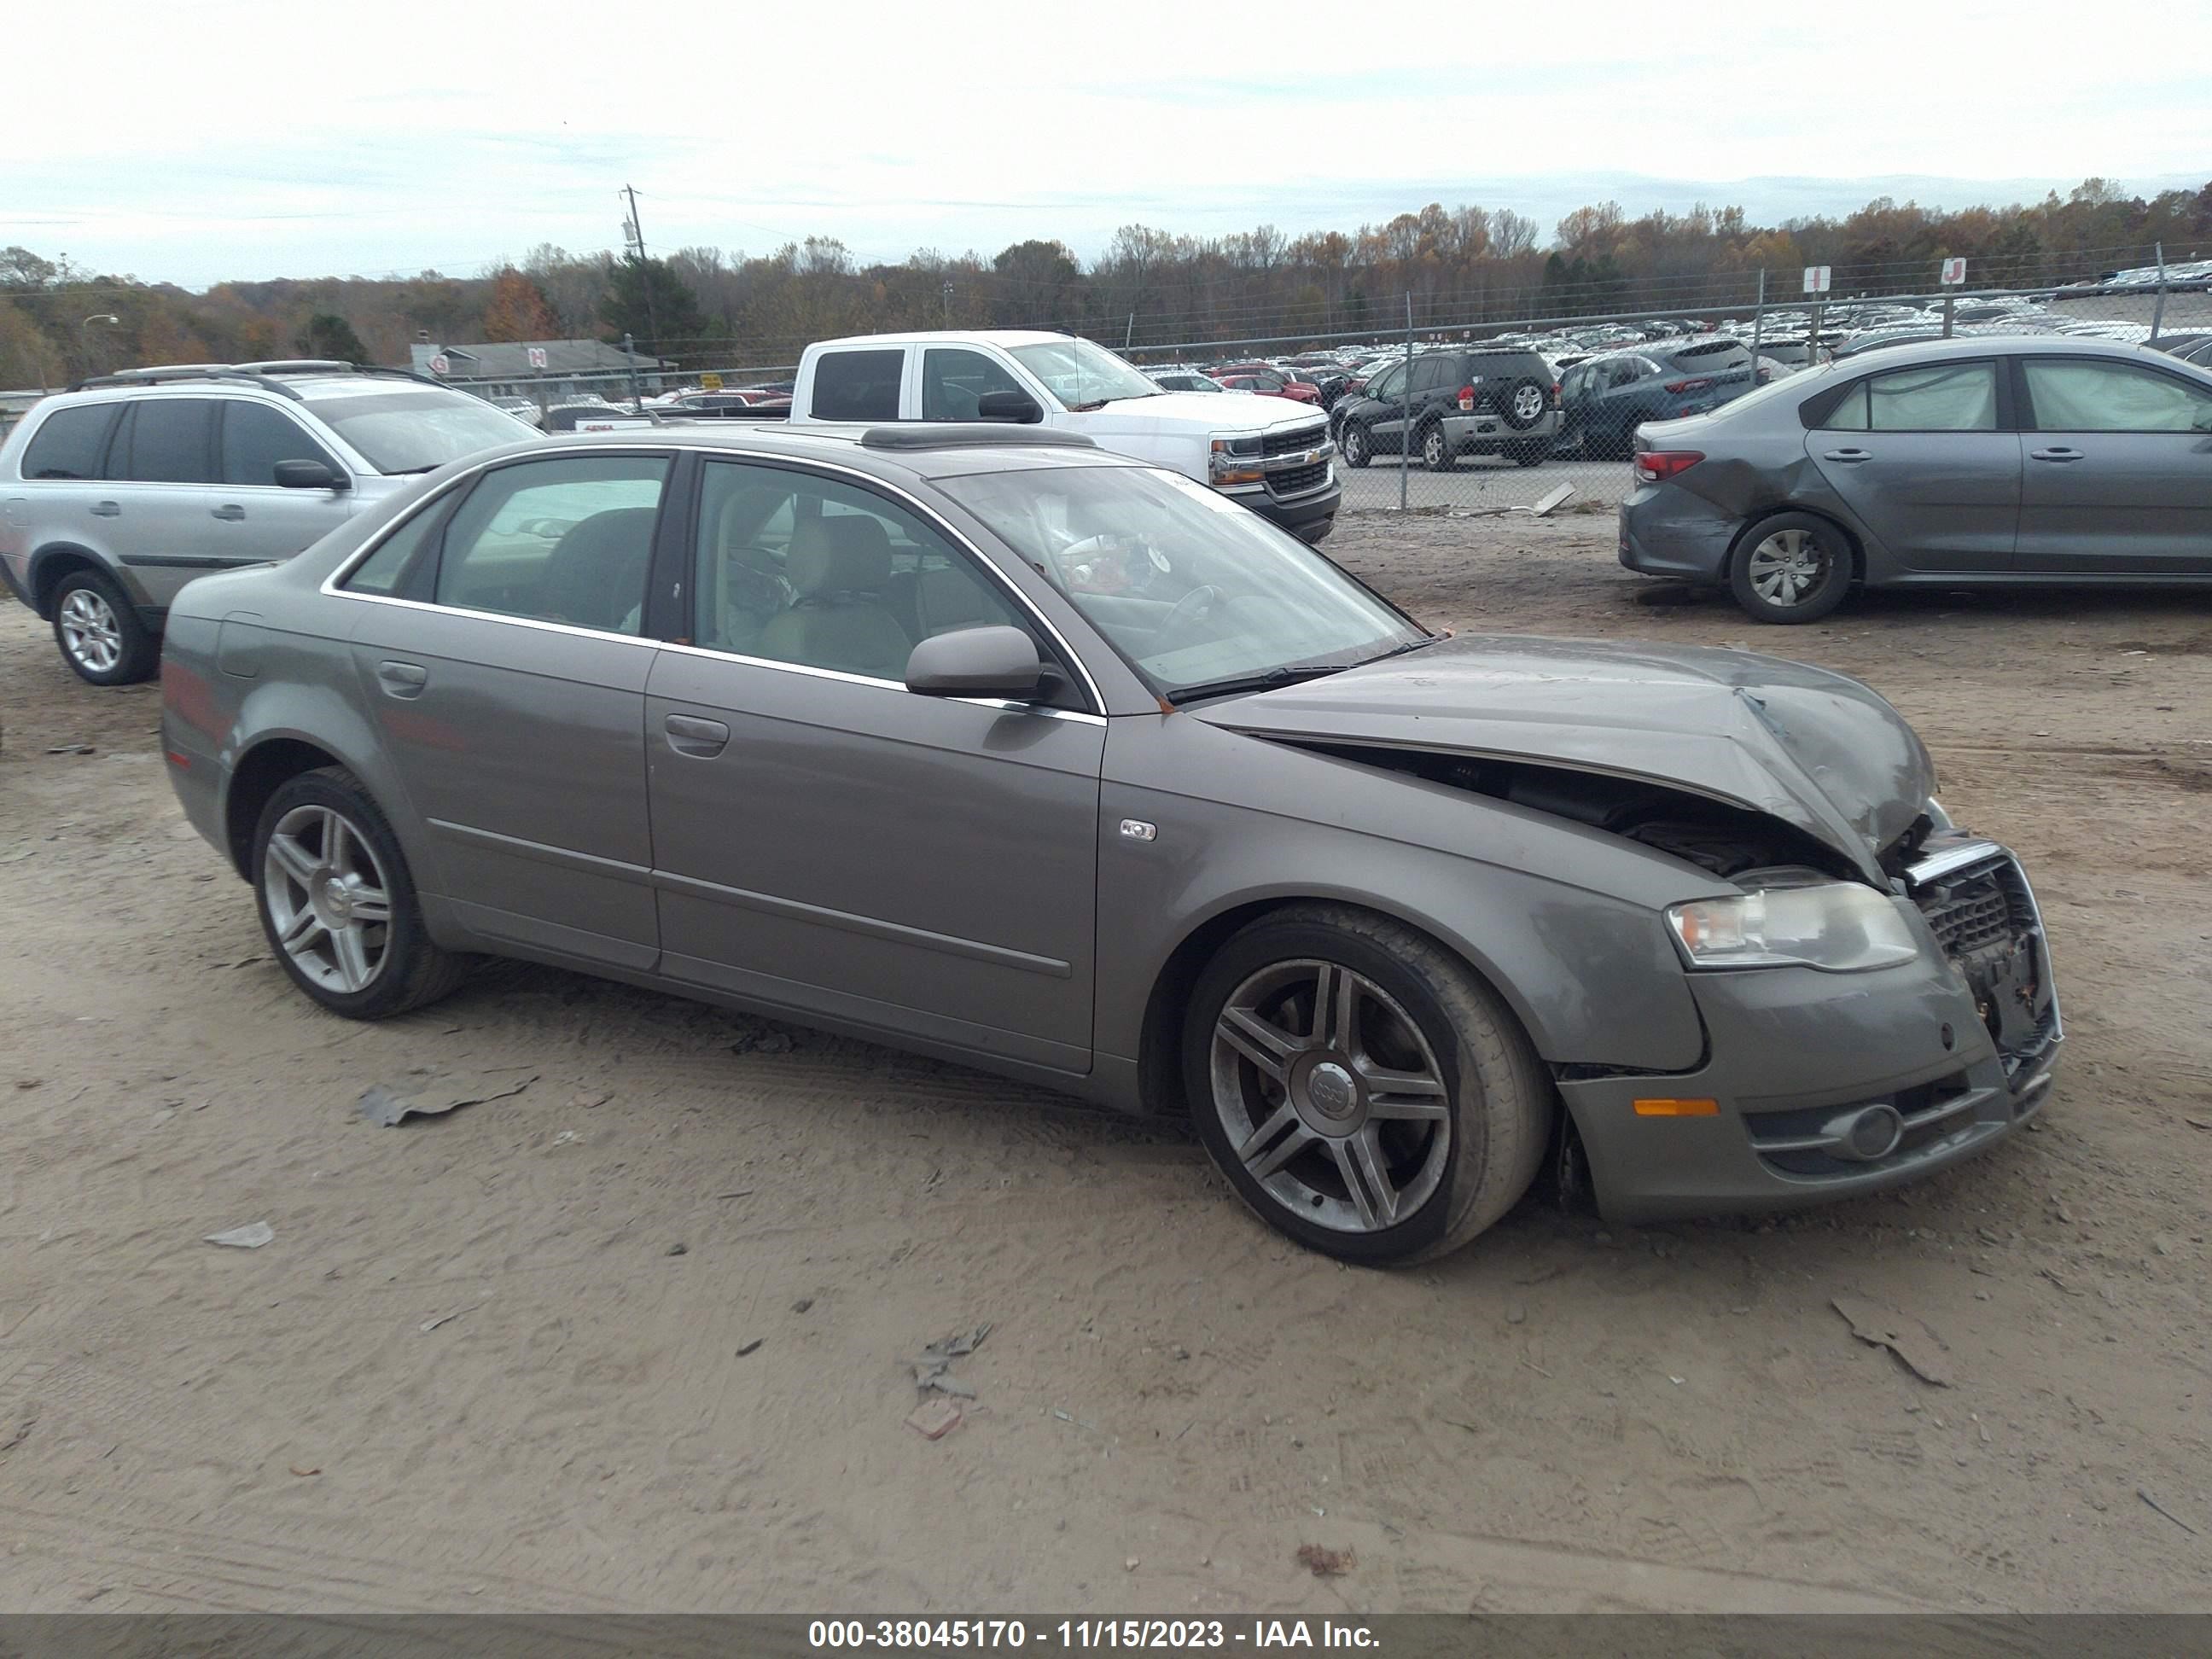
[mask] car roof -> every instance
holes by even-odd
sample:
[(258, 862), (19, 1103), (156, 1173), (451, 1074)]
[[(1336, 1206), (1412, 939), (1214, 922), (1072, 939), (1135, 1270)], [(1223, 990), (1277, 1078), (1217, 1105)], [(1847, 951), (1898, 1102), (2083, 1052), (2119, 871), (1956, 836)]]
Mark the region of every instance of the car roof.
[(915, 343), (974, 343), (979, 342), (1006, 348), (1030, 344), (1063, 343), (1076, 337), (1056, 331), (1023, 330), (971, 330), (964, 331), (927, 331), (848, 336), (817, 342), (820, 348), (872, 347), (888, 348)]
[[(821, 461), (892, 481), (933, 479), (986, 471), (1032, 470), (1060, 465), (1143, 466), (1149, 463), (1107, 452), (1058, 430), (965, 423), (905, 423), (883, 428), (796, 428), (738, 422), (711, 422), (568, 434), (519, 442), (453, 464), (459, 470), (511, 458), (540, 458), (568, 449), (611, 447), (665, 449), (673, 447), (745, 457)], [(883, 434), (877, 445), (868, 442), (871, 434)]]

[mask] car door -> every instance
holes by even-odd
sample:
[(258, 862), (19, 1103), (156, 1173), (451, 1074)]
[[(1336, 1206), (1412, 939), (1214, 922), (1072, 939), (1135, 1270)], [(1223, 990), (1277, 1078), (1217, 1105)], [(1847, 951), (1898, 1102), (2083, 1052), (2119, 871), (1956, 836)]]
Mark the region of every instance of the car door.
[(104, 459), (122, 405), (113, 401), (77, 404), (55, 408), (38, 416), (20, 459), (21, 480), (8, 480), (6, 509), (11, 522), (19, 522), (25, 530), (27, 556), (52, 544), (81, 546), (112, 556), (114, 518), (93, 509), (113, 495), (102, 479)]
[(788, 466), (708, 459), (701, 467), (688, 643), (670, 645), (654, 664), (647, 702), (653, 842), (665, 975), (815, 1016), (1068, 1071), (1087, 1070), (1091, 1037), (1097, 826), (1105, 722), (1065, 696), (1062, 709), (916, 695), (903, 687), (903, 659), (916, 639), (953, 628), (1004, 622), (1037, 631), (1024, 605), (943, 527), (907, 505), (850, 479)]
[(642, 635), (641, 616), (653, 538), (673, 462), (669, 453), (627, 448), (618, 453), (573, 453), (511, 462), (485, 470), (431, 527), (412, 521), (423, 544), (397, 577), (374, 556), (343, 588), (362, 600), (350, 637), (359, 688), (426, 836), (436, 889), (477, 933), (586, 963), (646, 969), (659, 955), (646, 793), (644, 690), (657, 644)]
[(1370, 402), (1373, 418), (1367, 422), (1375, 447), (1378, 451), (1395, 451), (1400, 447), (1403, 422), (1403, 396), (1407, 365), (1402, 362), (1392, 363), (1377, 373), (1363, 390), (1363, 397)]
[(131, 401), (109, 444), (106, 488), (90, 507), (91, 514), (108, 520), (106, 535), (118, 559), (143, 588), (149, 605), (165, 611), (184, 584), (198, 574), (252, 561), (234, 557), (222, 549), (219, 523), (211, 515), (216, 489), (214, 442), (216, 401), (205, 397), (143, 396)]
[(1429, 418), (1443, 412), (1449, 404), (1455, 413), (1455, 398), (1452, 396), (1461, 384), (1458, 360), (1438, 353), (1417, 357), (1411, 367), (1409, 382), (1410, 417), (1414, 433), (1419, 434)]
[(1828, 486), (1903, 570), (1917, 572), (1995, 572), (2011, 568), (2021, 514), (2021, 441), (2009, 417), (2009, 392), (1998, 360), (1948, 358), (1865, 376), (1825, 397), (1807, 440), (1808, 452)]
[(216, 439), (221, 489), (215, 495), (209, 510), (220, 528), (214, 546), (227, 557), (237, 561), (286, 560), (346, 520), (353, 512), (353, 496), (349, 489), (283, 488), (275, 483), (275, 465), (284, 459), (320, 463), (339, 479), (348, 479), (347, 470), (289, 414), (267, 404), (234, 397), (220, 400)]
[(2212, 573), (2212, 392), (2196, 379), (2143, 363), (2057, 354), (2019, 358), (2026, 450), (2017, 567), (2023, 571), (2154, 575)]

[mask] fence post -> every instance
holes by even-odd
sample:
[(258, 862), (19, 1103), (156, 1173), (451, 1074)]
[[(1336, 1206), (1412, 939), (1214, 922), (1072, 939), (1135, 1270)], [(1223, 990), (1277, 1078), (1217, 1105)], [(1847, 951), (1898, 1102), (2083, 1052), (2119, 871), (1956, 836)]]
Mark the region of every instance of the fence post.
[(2155, 344), (2160, 337), (2166, 295), (2166, 277), (2161, 243), (2154, 243), (2154, 252), (2158, 273), (2158, 284), (2149, 338), (2151, 343)]
[(1401, 384), (1401, 415), (1400, 436), (1401, 474), (1400, 509), (1403, 513), (1408, 506), (1408, 471), (1411, 439), (1410, 424), (1410, 389), (1413, 357), (1413, 325), (1411, 297), (1409, 289), (1405, 295), (1406, 322), (1404, 373)]
[(1763, 319), (1765, 302), (1765, 273), (1763, 267), (1758, 271), (1758, 283), (1754, 312), (1751, 385), (1754, 388), (1760, 384), (1759, 378), (1761, 346), (1763, 343)]

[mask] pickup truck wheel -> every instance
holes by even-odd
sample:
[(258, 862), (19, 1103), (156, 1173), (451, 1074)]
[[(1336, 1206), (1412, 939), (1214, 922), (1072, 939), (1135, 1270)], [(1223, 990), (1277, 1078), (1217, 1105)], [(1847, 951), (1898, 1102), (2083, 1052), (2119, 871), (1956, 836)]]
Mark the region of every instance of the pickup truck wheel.
[(253, 841), (257, 908), (275, 955), (295, 985), (324, 1008), (351, 1018), (380, 1020), (447, 996), (460, 981), (465, 963), (430, 939), (405, 860), (387, 821), (355, 775), (342, 768), (325, 768), (297, 775), (276, 789), (261, 814)]
[(77, 569), (63, 576), (53, 594), (52, 628), (60, 653), (73, 672), (87, 682), (100, 685), (120, 685), (149, 678), (159, 663), (159, 641), (112, 579), (96, 570)]
[(1191, 1001), (1184, 1055), (1187, 1092), (1200, 1139), (1241, 1198), (1268, 1224), (1306, 1246), (1346, 1260), (1376, 1265), (1439, 1256), (1461, 1246), (1503, 1215), (1531, 1185), (1547, 1146), (1553, 1092), (1540, 1062), (1510, 1010), (1461, 962), (1425, 935), (1375, 914), (1340, 905), (1302, 905), (1267, 915), (1228, 941), (1202, 974)]
[(1355, 469), (1364, 469), (1369, 465), (1372, 458), (1372, 441), (1366, 428), (1357, 422), (1347, 422), (1344, 427), (1339, 440), (1340, 453), (1346, 465)]
[(1419, 436), (1420, 453), (1425, 468), (1433, 472), (1448, 472), (1456, 469), (1458, 457), (1445, 433), (1442, 422), (1431, 423)]
[(1841, 531), (1826, 521), (1806, 514), (1785, 513), (1769, 516), (1753, 526), (1741, 539), (1729, 562), (1729, 589), (1741, 609), (1758, 622), (1778, 624), (1805, 623), (1826, 617), (1840, 605), (1849, 591), (1852, 576), (1852, 556)]

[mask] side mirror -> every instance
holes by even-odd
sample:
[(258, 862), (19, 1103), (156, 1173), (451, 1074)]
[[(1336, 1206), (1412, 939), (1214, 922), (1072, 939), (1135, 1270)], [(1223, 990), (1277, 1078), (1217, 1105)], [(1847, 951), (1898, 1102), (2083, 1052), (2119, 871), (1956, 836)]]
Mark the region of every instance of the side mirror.
[(925, 696), (990, 697), (1017, 700), (1036, 696), (1045, 672), (1033, 640), (1018, 628), (990, 624), (929, 636), (914, 647), (904, 674), (909, 691)]
[(279, 486), (289, 489), (322, 489), (343, 492), (350, 488), (350, 478), (319, 461), (307, 459), (289, 459), (275, 463), (274, 481)]
[(981, 393), (977, 401), (977, 417), (985, 421), (1002, 421), (1020, 423), (1037, 423), (1043, 419), (1042, 410), (1035, 400), (1019, 391), (1001, 389)]

